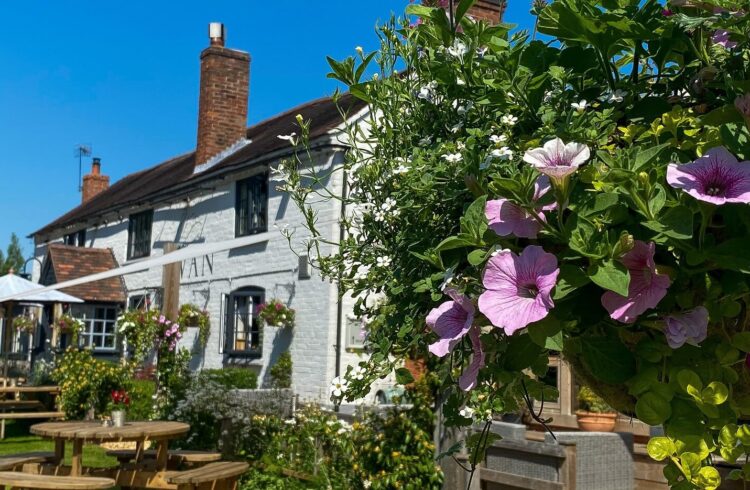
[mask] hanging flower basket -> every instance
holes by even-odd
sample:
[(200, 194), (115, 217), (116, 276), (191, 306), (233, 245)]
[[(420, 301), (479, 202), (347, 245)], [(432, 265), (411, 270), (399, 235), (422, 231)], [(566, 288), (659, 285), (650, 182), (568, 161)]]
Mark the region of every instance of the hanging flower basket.
[(262, 322), (267, 326), (282, 328), (293, 328), (295, 320), (295, 310), (290, 308), (285, 305), (278, 299), (274, 299), (269, 302), (259, 305), (257, 313)]
[(37, 323), (33, 318), (24, 315), (24, 316), (15, 317), (13, 320), (13, 326), (18, 332), (22, 332), (31, 333), (36, 329)]
[(62, 333), (72, 334), (73, 333), (80, 333), (84, 329), (85, 325), (83, 321), (74, 317), (69, 314), (64, 314), (55, 321), (53, 326), (58, 329)]

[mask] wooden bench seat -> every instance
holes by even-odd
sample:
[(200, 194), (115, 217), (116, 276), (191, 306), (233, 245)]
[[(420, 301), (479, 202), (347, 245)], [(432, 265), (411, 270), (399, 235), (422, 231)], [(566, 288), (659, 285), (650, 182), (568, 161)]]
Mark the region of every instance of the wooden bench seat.
[(5, 413), (0, 412), (0, 419), (44, 419), (63, 418), (66, 414), (63, 412), (36, 412), (33, 411), (29, 412), (19, 412), (15, 413), (11, 412)]
[(236, 488), (236, 482), (241, 475), (246, 472), (249, 467), (248, 463), (240, 462), (213, 462), (201, 467), (185, 471), (171, 473), (165, 478), (168, 482), (177, 485), (178, 490), (191, 490), (197, 488), (204, 488), (200, 485), (208, 484), (210, 488), (223, 488), (232, 489)]
[(0, 471), (9, 471), (28, 463), (40, 463), (52, 460), (55, 456), (54, 452), (31, 452), (27, 453), (12, 454), (0, 457)]
[(3, 471), (0, 474), (0, 486), (9, 486), (15, 488), (22, 488), (38, 490), (93, 490), (100, 489), (105, 490), (113, 487), (117, 484), (113, 479), (97, 477), (82, 477), (56, 476)]
[[(221, 461), (221, 453), (215, 452), (179, 450), (169, 451), (169, 462), (173, 464), (200, 464)], [(123, 463), (131, 461), (135, 458), (136, 450), (109, 450), (105, 454), (117, 458), (118, 462)], [(144, 452), (144, 458), (156, 458), (156, 450), (148, 450)]]

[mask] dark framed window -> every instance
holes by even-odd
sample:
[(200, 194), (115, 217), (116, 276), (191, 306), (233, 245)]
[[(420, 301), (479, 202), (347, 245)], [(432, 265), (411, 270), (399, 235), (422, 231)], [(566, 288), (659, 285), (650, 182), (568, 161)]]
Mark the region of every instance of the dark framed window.
[(236, 290), (229, 295), (226, 307), (226, 351), (231, 355), (241, 355), (259, 358), (262, 354), (262, 325), (258, 316), (258, 308), (265, 300), (265, 293), (262, 288), (254, 287), (247, 287)]
[(80, 247), (85, 247), (86, 237), (86, 229), (82, 229), (77, 232), (69, 234), (64, 237), (64, 244), (68, 245)]
[(236, 183), (236, 237), (244, 236), (268, 231), (267, 230), (268, 186), (268, 174), (265, 173), (241, 180)]
[(149, 256), (151, 249), (151, 235), (153, 219), (153, 209), (139, 213), (130, 215), (129, 219), (128, 240), (128, 251), (127, 256), (128, 260)]

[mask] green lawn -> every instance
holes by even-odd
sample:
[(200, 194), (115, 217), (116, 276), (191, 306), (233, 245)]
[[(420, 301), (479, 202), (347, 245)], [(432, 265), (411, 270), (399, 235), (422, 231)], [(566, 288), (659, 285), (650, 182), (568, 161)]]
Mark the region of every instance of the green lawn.
[[(0, 441), (0, 456), (8, 454), (41, 451), (54, 451), (54, 444), (52, 440), (41, 438), (30, 434), (28, 429), (34, 422), (16, 421), (6, 421), (6, 438)], [(108, 467), (117, 466), (117, 459), (107, 456), (104, 449), (94, 444), (88, 444), (84, 446), (84, 454), (83, 459), (84, 465), (94, 467)], [(70, 464), (70, 444), (66, 448), (65, 464)]]

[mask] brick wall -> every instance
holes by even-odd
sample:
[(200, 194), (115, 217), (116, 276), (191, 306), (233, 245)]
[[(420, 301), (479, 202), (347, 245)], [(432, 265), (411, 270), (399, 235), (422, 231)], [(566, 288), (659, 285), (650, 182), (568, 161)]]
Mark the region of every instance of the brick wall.
[(478, 20), (483, 20), (493, 24), (497, 24), (502, 20), (507, 4), (507, 0), (478, 0), (467, 13)]
[(196, 165), (204, 163), (213, 156), (245, 137), (247, 124), (250, 57), (247, 53), (226, 48), (222, 46), (210, 46), (201, 53), (201, 64)]
[(83, 177), (82, 190), (82, 203), (85, 203), (95, 196), (109, 187), (110, 180), (109, 176), (101, 175), (100, 170), (100, 164), (99, 159), (94, 159), (91, 172)]

